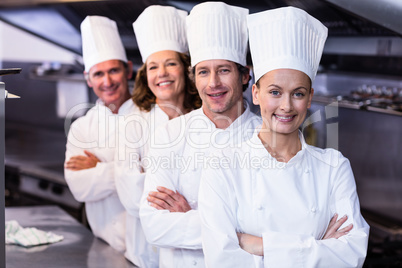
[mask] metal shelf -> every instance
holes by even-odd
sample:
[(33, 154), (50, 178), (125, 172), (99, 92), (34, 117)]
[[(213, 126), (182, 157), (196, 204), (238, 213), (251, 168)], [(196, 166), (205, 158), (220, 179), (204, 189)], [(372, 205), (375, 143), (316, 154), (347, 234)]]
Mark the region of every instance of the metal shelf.
[(367, 105), (360, 105), (356, 103), (352, 103), (344, 101), (339, 101), (334, 97), (326, 96), (322, 96), (318, 95), (320, 96), (313, 96), (312, 102), (317, 103), (324, 104), (326, 105), (331, 104), (336, 102), (338, 106), (338, 107), (352, 109), (358, 110), (362, 110), (380, 113), (399, 116), (402, 116), (402, 111), (398, 111), (390, 109), (380, 108)]

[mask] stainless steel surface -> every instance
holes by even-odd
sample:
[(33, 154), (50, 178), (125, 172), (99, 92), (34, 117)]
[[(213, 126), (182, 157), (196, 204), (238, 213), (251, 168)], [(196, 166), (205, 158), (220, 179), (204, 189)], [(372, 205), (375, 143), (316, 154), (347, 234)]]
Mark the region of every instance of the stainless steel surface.
[(329, 37), (326, 42), (323, 53), (326, 54), (352, 55), (367, 56), (385, 56), (389, 57), (394, 56), (402, 56), (402, 39), (399, 37), (395, 37), (389, 36), (383, 37), (367, 37), (363, 38), (359, 37)]
[[(6, 166), (18, 170), (18, 177), (8, 179), (18, 180), (18, 188), (13, 190), (20, 196), (27, 195), (70, 208), (79, 214), (83, 207), (82, 203), (75, 200), (65, 180), (63, 166), (66, 138), (63, 132), (56, 131), (52, 131), (48, 129), (35, 129), (11, 124), (7, 126), (6, 135), (6, 145), (5, 162)], [(17, 204), (19, 200), (14, 200)]]
[[(79, 26), (86, 15), (97, 15), (106, 16), (116, 21), (129, 59), (133, 60), (134, 64), (142, 63), (133, 31), (132, 24), (143, 10), (150, 5), (170, 5), (189, 11), (201, 1), (185, 0), (138, 0), (134, 1), (128, 0), (97, 0), (92, 1), (38, 0), (34, 1), (24, 0), (7, 0), (0, 3), (0, 19), (11, 24), (76, 53), (81, 55), (80, 32)], [(386, 36), (395, 37), (394, 31), (386, 28), (388, 24), (377, 24), (366, 19), (360, 17), (353, 12), (345, 12), (344, 7), (328, 1), (314, 0), (281, 0), (269, 1), (251, 0), (247, 1), (237, 0), (225, 1), (230, 4), (248, 8), (252, 14), (253, 13), (269, 9), (287, 6), (294, 6), (305, 10), (325, 24), (329, 29), (329, 38), (342, 36), (351, 37), (373, 37)], [(386, 9), (387, 5), (382, 5), (381, 18), (387, 20), (387, 16), (394, 17), (395, 11), (390, 8)], [(356, 0), (351, 2), (355, 3), (356, 10), (365, 10), (365, 1)], [(394, 20), (394, 24), (398, 24), (399, 18)], [(368, 2), (373, 3), (377, 0), (373, 0)], [(56, 22), (60, 23), (49, 23), (49, 21)], [(354, 47), (353, 44), (347, 47)], [(76, 40), (72, 44), (71, 40)], [(345, 2), (340, 0), (337, 2)], [(387, 6), (395, 6), (396, 4)]]
[(402, 88), (402, 79), (398, 77), (391, 77), (371, 75), (345, 74), (327, 74), (318, 76), (313, 86), (316, 90), (317, 96), (313, 98), (312, 113), (318, 112), (322, 118), (312, 125), (317, 133), (316, 145), (320, 147), (332, 147), (328, 144), (334, 144), (338, 150), (349, 159), (356, 179), (357, 188), (362, 209), (389, 220), (402, 223), (402, 118), (401, 113), (396, 111), (392, 112), (385, 109), (361, 109), (359, 104), (344, 105), (336, 101), (331, 104), (338, 110), (332, 115), (327, 113), (328, 106), (332, 97), (340, 95), (347, 95), (356, 90), (363, 84), (379, 88), (383, 86), (393, 88)]
[[(5, 136), (4, 132), (5, 126), (5, 84), (2, 82), (0, 82), (0, 230), (5, 230), (5, 216), (4, 212), (5, 202), (4, 195), (5, 197), (5, 172), (4, 163), (5, 141)], [(0, 234), (0, 266), (1, 268), (5, 267), (5, 247), (4, 243), (5, 239), (5, 233), (1, 231)]]
[(394, 31), (402, 35), (402, 25), (400, 22), (400, 15), (402, 12), (402, 2), (393, 0), (380, 0), (382, 1), (374, 0), (325, 0), (331, 3), (354, 14), (356, 14), (368, 20), (376, 23)]
[(86, 267), (91, 268), (107, 268), (116, 267), (123, 268), (136, 267), (125, 259), (123, 255), (112, 248), (101, 240), (94, 237), (91, 232), (62, 210), (56, 206), (39, 206), (37, 207), (28, 207), (6, 208), (6, 220), (16, 220), (24, 227), (35, 227), (44, 231), (50, 231), (56, 234), (65, 236), (63, 241), (57, 243), (29, 248), (26, 248), (15, 245), (6, 245), (6, 258), (7, 268), (26, 268), (38, 267), (45, 268), (49, 267), (68, 268), (82, 268)]

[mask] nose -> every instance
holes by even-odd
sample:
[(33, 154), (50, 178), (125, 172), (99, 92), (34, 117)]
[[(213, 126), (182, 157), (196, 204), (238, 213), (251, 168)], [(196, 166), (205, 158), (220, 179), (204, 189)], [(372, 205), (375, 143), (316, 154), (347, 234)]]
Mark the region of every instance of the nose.
[(291, 97), (289, 94), (286, 94), (282, 96), (280, 104), (280, 109), (285, 112), (291, 112), (293, 108), (293, 105)]
[(165, 66), (162, 64), (161, 64), (158, 69), (158, 77), (163, 77), (167, 75), (167, 70), (166, 66)]
[(209, 79), (208, 87), (213, 88), (218, 86), (222, 83), (220, 83), (220, 79), (219, 75), (214, 72), (211, 72)]
[(110, 86), (112, 84), (112, 80), (110, 74), (106, 73), (104, 76), (103, 80), (103, 84), (106, 86)]

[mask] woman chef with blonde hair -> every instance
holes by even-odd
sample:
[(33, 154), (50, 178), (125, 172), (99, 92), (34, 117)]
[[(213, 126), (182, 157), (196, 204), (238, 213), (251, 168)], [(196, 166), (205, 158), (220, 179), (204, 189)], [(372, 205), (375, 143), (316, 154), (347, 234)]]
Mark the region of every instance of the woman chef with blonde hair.
[(127, 258), (139, 267), (159, 267), (158, 250), (147, 243), (139, 217), (139, 203), (142, 195), (146, 169), (141, 162), (146, 156), (150, 143), (150, 136), (156, 127), (162, 125), (171, 119), (179, 116), (199, 107), (201, 103), (198, 93), (188, 76), (188, 68), (190, 64), (185, 28), (185, 20), (187, 12), (168, 6), (153, 5), (146, 8), (133, 24), (138, 45), (144, 65), (137, 72), (132, 100), (140, 110), (124, 118), (124, 122), (119, 122), (118, 150), (116, 150), (115, 163), (115, 177), (117, 191), (121, 201), (127, 211), (126, 230)]
[(321, 149), (306, 144), (302, 133), (299, 129), (311, 104), (314, 91), (311, 86), (316, 74), (327, 34), (327, 28), (304, 11), (293, 7), (286, 7), (248, 15), (249, 40), (256, 82), (253, 86), (253, 103), (260, 105), (263, 123), (251, 139), (237, 148), (219, 152), (214, 156), (223, 164), (219, 167), (209, 166), (202, 175), (199, 197), (199, 209), (202, 222), (203, 246), (207, 267), (362, 267), (366, 255), (369, 227), (361, 215), (355, 183), (350, 163), (340, 152), (333, 149)]

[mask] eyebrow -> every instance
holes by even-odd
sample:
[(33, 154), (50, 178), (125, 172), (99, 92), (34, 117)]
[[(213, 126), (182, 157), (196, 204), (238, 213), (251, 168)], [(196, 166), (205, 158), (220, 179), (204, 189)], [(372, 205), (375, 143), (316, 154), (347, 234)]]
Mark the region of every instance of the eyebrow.
[[(163, 61), (166, 62), (171, 60), (178, 61), (178, 59), (174, 58), (169, 58)], [(156, 64), (156, 62), (154, 61), (152, 61), (148, 63), (146, 64)]]
[[(279, 89), (281, 89), (283, 88), (278, 85), (274, 84), (271, 84), (267, 86), (267, 88), (271, 87), (275, 87)], [(298, 87), (291, 90), (293, 91), (301, 89), (305, 89), (307, 91), (309, 90), (303, 86), (299, 86), (301, 87)]]
[[(214, 67), (218, 69), (223, 67), (227, 68), (229, 68), (233, 67), (229, 64), (219, 64), (221, 65), (216, 65), (218, 66)], [(203, 69), (209, 69), (209, 66), (199, 66), (201, 67), (196, 66), (196, 70)]]

